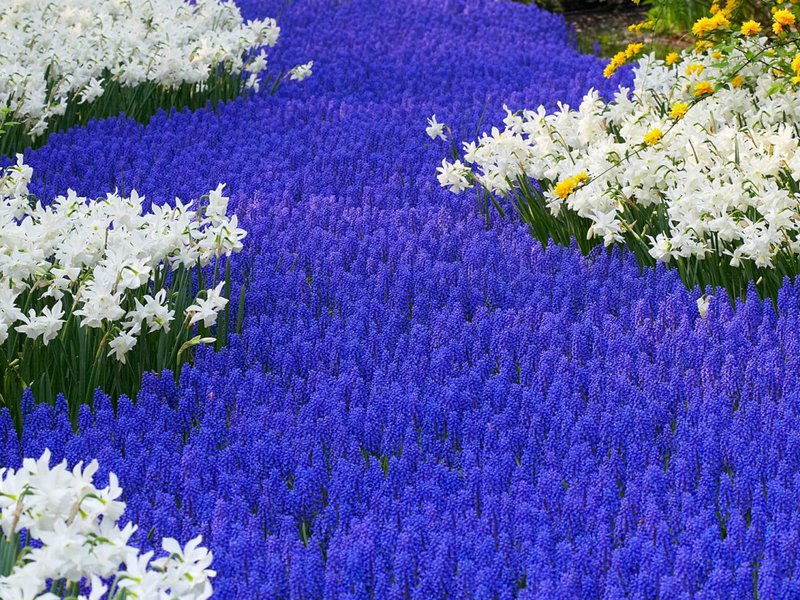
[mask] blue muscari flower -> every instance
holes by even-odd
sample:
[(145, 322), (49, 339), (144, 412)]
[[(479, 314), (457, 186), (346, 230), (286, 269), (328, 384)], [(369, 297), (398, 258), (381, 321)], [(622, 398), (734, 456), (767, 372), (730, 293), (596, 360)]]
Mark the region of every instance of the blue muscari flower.
[[(170, 374), (146, 375), (137, 402), (96, 394), (93, 411), (81, 410), (73, 432), (63, 403), (35, 406), (29, 394), (22, 400), (26, 428), (18, 439), (7, 413), (0, 411), (0, 457), (10, 467), (50, 446), (56, 459), (101, 461), (100, 481), (115, 471), (125, 491), (126, 517), (141, 525), (134, 541), (147, 549), (165, 534), (185, 540), (202, 533), (215, 555), (217, 598), (752, 598), (755, 568), (761, 597), (797, 596), (800, 469), (800, 286), (787, 281), (778, 298), (779, 314), (752, 294), (734, 308), (724, 295), (713, 297), (707, 318), (699, 318), (693, 292), (662, 266), (640, 273), (633, 259), (619, 249), (580, 257), (574, 248), (541, 247), (512, 219), (487, 225), (470, 202), (456, 203), (432, 179), (442, 149), (425, 141), (424, 120), (435, 112), (466, 140), (486, 108), (482, 130), (501, 120), (503, 102), (514, 108), (577, 102), (591, 84), (607, 97), (617, 84), (601, 79), (602, 61), (571, 51), (561, 18), (518, 4), (465, 0), (449, 3), (310, 0), (287, 7), (281, 18), (284, 38), (276, 61), (315, 59), (315, 75), (300, 86), (191, 114), (157, 115), (147, 127), (117, 117), (58, 135), (25, 158), (35, 169), (34, 191), (44, 199), (71, 187), (88, 195), (135, 187), (155, 204), (195, 196), (225, 181), (240, 219), (251, 235), (231, 266), (235, 289), (249, 278), (242, 332), (219, 354), (204, 349), (176, 383)], [(269, 12), (260, 0), (239, 0), (246, 16)]]

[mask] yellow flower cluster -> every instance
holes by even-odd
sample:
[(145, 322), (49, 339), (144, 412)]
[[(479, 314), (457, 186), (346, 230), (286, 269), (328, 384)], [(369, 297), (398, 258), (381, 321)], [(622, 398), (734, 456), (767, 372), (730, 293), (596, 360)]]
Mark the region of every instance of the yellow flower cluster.
[(699, 75), (703, 72), (705, 68), (703, 64), (697, 63), (691, 63), (686, 67), (685, 72), (688, 77), (695, 74)]
[(647, 132), (644, 137), (644, 141), (646, 145), (651, 147), (656, 145), (663, 137), (663, 133), (661, 129), (655, 128)]
[(743, 23), (740, 30), (743, 35), (748, 36), (753, 36), (759, 34), (761, 31), (761, 25), (757, 22), (753, 20), (750, 20)]
[(714, 47), (714, 43), (710, 41), (706, 40), (698, 40), (695, 45), (694, 52), (699, 54)]
[(645, 45), (641, 43), (633, 43), (628, 45), (626, 49), (617, 53), (612, 57), (611, 61), (604, 70), (604, 76), (609, 79), (618, 69), (632, 59), (642, 51)]
[(782, 9), (776, 11), (773, 15), (773, 30), (776, 35), (782, 35), (786, 29), (795, 25), (796, 19), (795, 15), (789, 9)]
[(795, 75), (794, 75), (793, 79), (793, 83), (797, 84), (800, 83), (800, 53), (793, 58), (790, 66)]
[(702, 38), (707, 34), (719, 29), (725, 28), (730, 26), (730, 22), (727, 16), (727, 11), (717, 8), (718, 12), (711, 17), (703, 17), (696, 22), (692, 28), (692, 33), (697, 37)]
[(628, 31), (633, 33), (640, 34), (644, 31), (652, 30), (655, 25), (653, 20), (646, 21), (634, 24), (628, 26)]
[(700, 81), (695, 85), (694, 92), (695, 97), (699, 97), (713, 93), (713, 85), (708, 81)]
[(687, 103), (676, 103), (671, 110), (670, 115), (673, 119), (678, 120), (682, 119), (686, 114), (689, 107)]
[(576, 188), (587, 181), (588, 181), (588, 175), (586, 172), (582, 172), (574, 176), (569, 177), (558, 183), (553, 189), (553, 193), (560, 198), (565, 200), (574, 192)]
[(720, 7), (718, 3), (711, 4), (710, 13), (714, 15), (721, 11), (723, 11), (729, 16), (734, 9), (738, 6), (740, 0), (727, 0), (726, 5), (724, 9)]
[(667, 66), (671, 66), (679, 61), (680, 57), (679, 53), (677, 52), (671, 52), (665, 57), (665, 62)]

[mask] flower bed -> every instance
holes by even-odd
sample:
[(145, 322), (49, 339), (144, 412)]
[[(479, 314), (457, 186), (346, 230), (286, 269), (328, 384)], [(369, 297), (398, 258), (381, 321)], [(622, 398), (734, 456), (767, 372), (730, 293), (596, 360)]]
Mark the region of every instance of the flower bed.
[[(563, 21), (530, 7), (499, 2), (349, 1), (307, 0), (293, 3), (280, 18), (288, 35), (281, 59), (314, 56), (318, 68), (307, 84), (277, 99), (256, 97), (208, 111), (154, 118), (145, 128), (116, 118), (66, 132), (24, 158), (35, 172), (29, 188), (40, 198), (54, 198), (71, 187), (90, 197), (133, 187), (157, 206), (200, 196), (222, 181), (248, 237), (245, 250), (231, 261), (232, 287), (249, 281), (242, 333), (218, 354), (205, 348), (178, 379), (146, 373), (139, 397), (112, 403), (102, 392), (79, 411), (74, 432), (65, 402), (35, 405), (29, 393), (22, 402), (24, 427), (19, 439), (9, 415), (0, 415), (0, 463), (13, 467), (51, 447), (55, 461), (99, 460), (96, 487), (106, 487), (111, 470), (125, 490), (125, 521), (140, 525), (129, 543), (147, 553), (168, 536), (185, 543), (200, 534), (213, 555), (214, 591), (218, 598), (549, 598), (754, 597), (793, 597), (797, 589), (798, 456), (800, 288), (787, 283), (778, 294), (779, 313), (752, 293), (734, 307), (723, 293), (710, 298), (704, 318), (676, 273), (661, 266), (641, 272), (632, 255), (623, 249), (581, 256), (576, 247), (542, 247), (513, 219), (486, 223), (471, 204), (453, 199), (434, 179), (442, 145), (429, 142), (422, 128), (433, 113), (464, 139), (503, 121), (501, 106), (576, 105), (592, 85), (606, 98), (631, 77), (624, 69), (613, 82), (602, 79), (605, 62), (570, 51)], [(264, 3), (242, 2), (243, 15), (258, 16)]]

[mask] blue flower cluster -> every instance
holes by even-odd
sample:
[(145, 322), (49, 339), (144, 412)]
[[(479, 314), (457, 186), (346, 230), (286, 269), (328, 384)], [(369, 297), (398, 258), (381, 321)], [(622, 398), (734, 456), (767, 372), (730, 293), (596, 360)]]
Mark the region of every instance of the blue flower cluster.
[[(510, 221), (487, 226), (471, 204), (457, 205), (432, 176), (443, 150), (424, 136), (425, 119), (434, 112), (467, 138), (476, 122), (497, 123), (503, 101), (514, 107), (577, 101), (591, 84), (610, 94), (599, 60), (572, 51), (563, 21), (529, 6), (474, 0), (296, 0), (282, 12), (281, 60), (289, 64), (313, 56), (316, 73), (302, 86), (200, 112), (157, 117), (146, 127), (120, 117), (54, 136), (48, 145), (25, 156), (37, 175), (35, 191), (45, 197), (72, 187), (87, 195), (133, 186), (155, 202), (198, 195), (224, 181), (251, 236), (233, 265), (237, 282), (249, 281), (243, 332), (218, 354), (205, 349), (176, 385), (170, 374), (147, 375), (136, 403), (122, 398), (115, 416), (108, 399), (97, 393), (94, 413), (84, 406), (73, 434), (64, 402), (52, 407), (24, 399), (25, 429), (19, 441), (8, 416), (0, 413), (0, 463), (13, 466), (49, 447), (57, 459), (98, 459), (103, 470), (117, 473), (142, 547), (168, 535), (185, 541), (200, 533), (215, 555), (217, 598), (388, 599), (481, 598), (789, 598), (800, 596), (800, 288), (786, 284), (775, 309), (752, 294), (734, 310), (724, 295), (712, 299), (705, 319), (675, 273), (660, 268), (642, 273), (624, 251), (580, 256), (576, 249), (533, 245), (525, 228)], [(268, 2), (241, 0), (246, 15), (276, 14)]]

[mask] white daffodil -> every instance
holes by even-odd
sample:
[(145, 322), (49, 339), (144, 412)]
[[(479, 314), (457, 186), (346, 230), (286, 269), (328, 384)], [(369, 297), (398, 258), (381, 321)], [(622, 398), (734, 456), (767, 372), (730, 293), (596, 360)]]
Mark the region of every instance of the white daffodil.
[(209, 202), (204, 215), (210, 220), (212, 224), (216, 224), (220, 223), (227, 213), (229, 198), (222, 193), (226, 184), (219, 184), (216, 189), (209, 192), (208, 198)]
[(39, 316), (32, 308), (27, 316), (23, 315), (19, 318), (22, 324), (17, 326), (16, 331), (24, 334), (33, 340), (41, 337), (44, 345), (48, 345), (50, 341), (56, 338), (64, 322), (63, 318), (64, 314), (61, 301), (59, 299), (52, 308), (48, 307), (43, 308)]
[(444, 187), (449, 187), (451, 192), (457, 193), (471, 186), (465, 174), (468, 171), (460, 160), (450, 163), (443, 159), (441, 166), (437, 168), (437, 175), (439, 183)]
[(121, 307), (122, 297), (121, 293), (112, 293), (109, 288), (101, 284), (95, 285), (90, 283), (82, 292), (81, 297), (82, 303), (81, 308), (75, 311), (75, 315), (81, 317), (81, 327), (100, 328), (105, 323), (112, 323), (122, 318), (125, 314), (125, 310)]
[(198, 300), (186, 309), (186, 313), (190, 318), (190, 326), (202, 320), (204, 327), (212, 327), (216, 321), (218, 313), (228, 304), (228, 299), (223, 297), (221, 293), (225, 282), (220, 282), (215, 288), (207, 290), (207, 298)]
[(438, 138), (442, 140), (446, 140), (447, 138), (444, 132), (444, 124), (438, 122), (434, 113), (428, 120), (428, 125), (426, 128), (426, 132), (429, 137), (434, 140)]
[(711, 296), (704, 295), (699, 297), (696, 302), (699, 314), (701, 318), (705, 318), (709, 309)]
[(126, 356), (133, 348), (138, 341), (136, 336), (129, 330), (123, 330), (109, 342), (110, 351), (108, 352), (108, 356), (112, 356), (122, 364), (126, 364)]
[(296, 66), (289, 71), (289, 76), (291, 80), (300, 82), (309, 77), (312, 73), (313, 61), (306, 62), (307, 63)]
[(102, 96), (104, 92), (102, 82), (98, 79), (93, 77), (89, 81), (79, 95), (79, 103), (89, 103), (93, 102)]
[(162, 289), (158, 291), (155, 295), (146, 294), (143, 299), (143, 305), (138, 298), (134, 300), (136, 308), (128, 313), (129, 322), (136, 323), (145, 322), (151, 332), (164, 329), (168, 327), (174, 317), (174, 311), (169, 308), (166, 302), (166, 291)]

